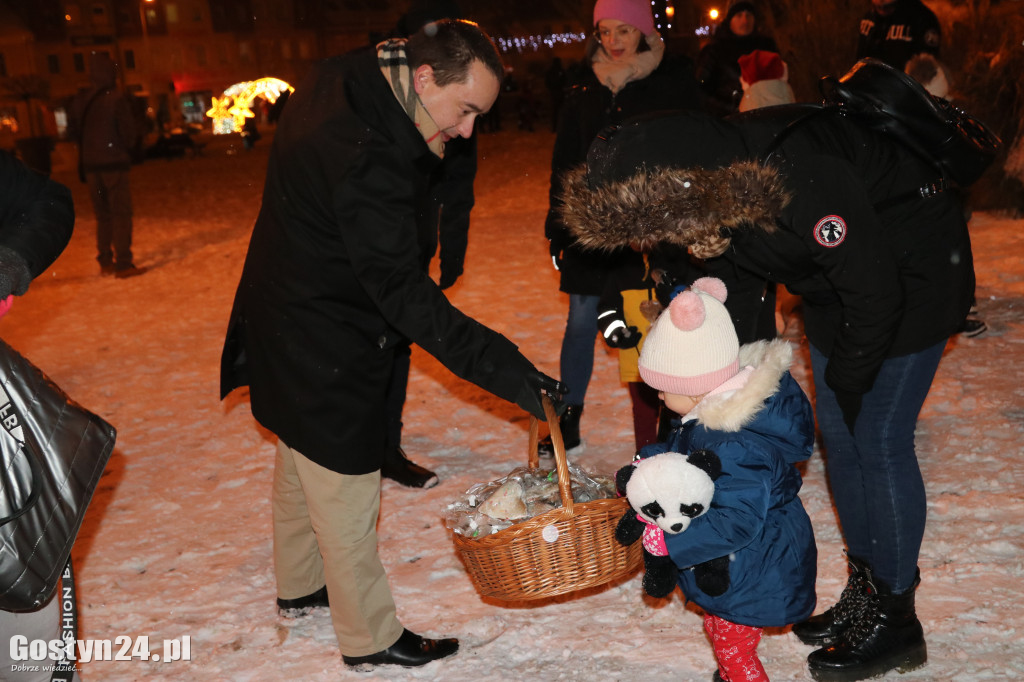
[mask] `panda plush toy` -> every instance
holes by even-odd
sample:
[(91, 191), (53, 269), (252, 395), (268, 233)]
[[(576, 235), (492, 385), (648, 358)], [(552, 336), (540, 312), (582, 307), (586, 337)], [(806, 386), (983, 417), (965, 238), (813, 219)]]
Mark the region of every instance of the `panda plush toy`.
[[(700, 450), (687, 455), (675, 452), (668, 452), (637, 460), (619, 470), (616, 475), (616, 485), (620, 494), (627, 498), (631, 506), (616, 527), (616, 540), (627, 546), (643, 538), (645, 574), (641, 585), (649, 595), (660, 598), (669, 595), (676, 587), (678, 570), (668, 553), (664, 538), (664, 533), (675, 534), (684, 532), (694, 519), (704, 514), (710, 506), (715, 490), (714, 482), (721, 474), (721, 464), (717, 455), (709, 450)], [(729, 557), (724, 556), (693, 567), (697, 586), (710, 596), (717, 596), (725, 592), (729, 585)]]

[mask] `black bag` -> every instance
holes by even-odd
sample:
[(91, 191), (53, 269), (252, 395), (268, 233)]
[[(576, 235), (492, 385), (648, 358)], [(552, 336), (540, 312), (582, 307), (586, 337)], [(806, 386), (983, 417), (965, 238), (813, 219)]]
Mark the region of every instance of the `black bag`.
[(116, 431), (110, 424), (77, 404), (30, 362), (0, 339), (0, 448), (0, 582), (0, 609), (10, 611), (33, 611), (44, 605), (53, 593), (70, 556), (71, 549), (101, 475), (114, 447)]
[(837, 107), (841, 113), (853, 116), (875, 130), (895, 137), (940, 168), (944, 176), (965, 187), (977, 180), (993, 161), (1002, 144), (999, 138), (984, 124), (942, 98), (933, 96), (919, 83), (905, 73), (877, 59), (868, 58), (858, 61), (850, 71), (838, 79), (829, 75), (820, 80), (819, 87), (826, 103)]

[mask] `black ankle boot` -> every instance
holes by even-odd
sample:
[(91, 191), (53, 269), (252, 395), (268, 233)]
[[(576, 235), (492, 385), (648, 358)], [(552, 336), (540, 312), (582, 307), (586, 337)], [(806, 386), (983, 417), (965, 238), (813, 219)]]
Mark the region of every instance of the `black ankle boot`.
[(310, 613), (314, 608), (323, 607), (329, 607), (329, 600), (326, 585), (318, 590), (306, 596), (290, 599), (277, 598), (277, 605), (281, 616), (288, 618), (296, 618), (304, 616)]
[(393, 480), (403, 486), (414, 488), (430, 488), (438, 484), (439, 480), (435, 473), (415, 463), (408, 459), (401, 447), (397, 447), (387, 452), (384, 457), (381, 468), (381, 477)]
[(391, 664), (412, 667), (422, 666), (432, 661), (449, 656), (457, 652), (459, 645), (458, 640), (453, 638), (435, 640), (424, 638), (405, 629), (395, 645), (376, 653), (365, 656), (342, 656), (344, 663), (349, 666), (357, 666), (364, 668), (384, 664)]
[(851, 624), (866, 605), (870, 575), (870, 569), (866, 563), (854, 557), (847, 555), (850, 571), (848, 581), (837, 603), (824, 612), (792, 626), (792, 631), (803, 643), (819, 646), (830, 644)]
[[(559, 426), (566, 452), (575, 454), (582, 451), (582, 443), (580, 435), (580, 420), (584, 405), (568, 405), (559, 420)], [(538, 456), (544, 458), (552, 458), (554, 454), (554, 447), (549, 434), (538, 442)]]
[(834, 644), (811, 653), (807, 659), (812, 678), (819, 682), (852, 682), (882, 675), (893, 668), (902, 673), (919, 667), (927, 661), (927, 651), (922, 628), (915, 611), (915, 590), (921, 579), (917, 578), (910, 589), (900, 594), (893, 594), (888, 587), (876, 580), (869, 582), (869, 596), (866, 606), (855, 621), (842, 633)]

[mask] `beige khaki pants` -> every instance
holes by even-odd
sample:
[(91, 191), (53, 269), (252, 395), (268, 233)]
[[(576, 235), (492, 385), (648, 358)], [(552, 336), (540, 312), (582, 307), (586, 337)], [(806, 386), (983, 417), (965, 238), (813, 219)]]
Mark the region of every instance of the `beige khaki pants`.
[(345, 475), (331, 471), (311, 461), (279, 440), (275, 465), (272, 502), (274, 530), (274, 559), (278, 596), (283, 599), (293, 599), (308, 595), (326, 585), (333, 624), (342, 654), (349, 656), (369, 655), (392, 646), (403, 632), (383, 566), (378, 555), (376, 528), (380, 505), (380, 473)]

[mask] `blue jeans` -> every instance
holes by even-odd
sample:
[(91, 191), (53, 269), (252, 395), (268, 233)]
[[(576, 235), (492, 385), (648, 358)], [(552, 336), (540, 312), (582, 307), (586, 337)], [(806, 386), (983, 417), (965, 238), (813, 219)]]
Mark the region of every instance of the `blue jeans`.
[(597, 332), (597, 310), (600, 297), (593, 295), (570, 294), (568, 316), (560, 354), (560, 380), (568, 386), (569, 391), (564, 398), (564, 402), (569, 405), (583, 405), (593, 368), (595, 339)]
[(884, 362), (871, 390), (865, 396), (852, 436), (846, 425), (834, 394), (824, 381), (827, 358), (811, 344), (811, 356), (816, 394), (815, 411), (827, 454), (827, 471), (833, 499), (849, 554), (868, 563), (876, 576), (897, 594), (913, 587), (926, 519), (925, 487), (916, 456), (914, 434), (917, 418), (935, 375), (946, 343), (942, 342), (917, 353), (888, 359)]

